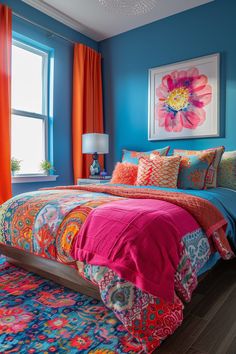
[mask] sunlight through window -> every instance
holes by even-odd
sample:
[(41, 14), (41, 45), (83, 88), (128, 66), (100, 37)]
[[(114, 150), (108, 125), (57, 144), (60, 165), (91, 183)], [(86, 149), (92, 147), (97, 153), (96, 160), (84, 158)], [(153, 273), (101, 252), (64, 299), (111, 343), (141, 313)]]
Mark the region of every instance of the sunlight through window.
[(48, 54), (35, 48), (18, 41), (14, 41), (12, 48), (12, 157), (21, 161), (21, 169), (18, 174), (40, 174), (40, 162), (47, 159), (47, 108), (48, 86), (47, 82), (48, 74)]

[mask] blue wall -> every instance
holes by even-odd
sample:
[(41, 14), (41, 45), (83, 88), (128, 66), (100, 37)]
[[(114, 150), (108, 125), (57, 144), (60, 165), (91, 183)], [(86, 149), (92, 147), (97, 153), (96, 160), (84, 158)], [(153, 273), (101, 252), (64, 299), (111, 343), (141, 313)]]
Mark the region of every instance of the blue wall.
[[(142, 150), (149, 150), (169, 144), (173, 147), (182, 148), (205, 148), (218, 145), (225, 145), (227, 149), (236, 149), (236, 122), (235, 117), (236, 83), (236, 23), (235, 19), (236, 9), (236, 0), (217, 0), (213, 2), (114, 37), (98, 43), (64, 25), (20, 1), (10, 0), (0, 0), (12, 8), (16, 12), (75, 41), (83, 43), (101, 51), (103, 56), (104, 101), (105, 123), (106, 132), (110, 133), (110, 152), (106, 160), (109, 172), (111, 172), (115, 162), (120, 159), (122, 148)], [(221, 55), (221, 116), (222, 126), (220, 138), (148, 142), (147, 136), (148, 69), (154, 67), (214, 53), (219, 51)], [(54, 102), (54, 162), (56, 173), (60, 175), (56, 183), (35, 183), (14, 185), (14, 194), (47, 186), (73, 184), (72, 171), (71, 118), (72, 78), (73, 45), (50, 35), (51, 34), (13, 16), (13, 30), (55, 49)]]
[[(56, 169), (56, 173), (60, 176), (56, 182), (34, 183), (24, 184), (13, 184), (13, 190), (14, 194), (37, 189), (41, 187), (71, 184), (73, 183), (72, 168), (71, 124), (72, 88), (73, 44), (56, 37), (52, 37), (49, 33), (14, 16), (13, 19), (13, 30), (54, 49), (55, 58), (54, 65), (54, 123), (53, 127), (54, 149), (54, 165)], [(20, 1), (12, 0), (0, 0), (0, 3), (6, 4), (16, 12), (27, 18), (60, 34), (70, 39), (87, 45), (98, 50), (98, 46), (96, 42), (64, 25)]]
[[(121, 152), (122, 148), (142, 150), (149, 150), (169, 144), (173, 147), (180, 148), (191, 148), (195, 149), (211, 147), (219, 145), (225, 145), (227, 149), (236, 149), (236, 117), (235, 113), (236, 91), (236, 0), (217, 0), (213, 2), (125, 33), (99, 43), (103, 57), (105, 122), (106, 130), (111, 136), (111, 152), (107, 158), (109, 169), (111, 171), (115, 162), (121, 158)], [(163, 141), (149, 142), (147, 136), (148, 92), (148, 69), (167, 64), (210, 54), (220, 52), (221, 56), (221, 119), (222, 123), (221, 138)]]

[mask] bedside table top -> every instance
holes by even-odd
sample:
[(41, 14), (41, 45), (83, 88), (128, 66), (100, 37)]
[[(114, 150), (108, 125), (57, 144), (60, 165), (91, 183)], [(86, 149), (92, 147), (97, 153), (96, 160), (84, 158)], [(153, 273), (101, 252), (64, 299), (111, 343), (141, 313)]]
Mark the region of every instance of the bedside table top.
[(111, 177), (110, 179), (99, 179), (93, 178), (89, 179), (91, 178), (84, 179), (86, 178), (81, 178), (77, 180), (77, 185), (90, 184), (103, 184), (108, 183), (111, 181)]

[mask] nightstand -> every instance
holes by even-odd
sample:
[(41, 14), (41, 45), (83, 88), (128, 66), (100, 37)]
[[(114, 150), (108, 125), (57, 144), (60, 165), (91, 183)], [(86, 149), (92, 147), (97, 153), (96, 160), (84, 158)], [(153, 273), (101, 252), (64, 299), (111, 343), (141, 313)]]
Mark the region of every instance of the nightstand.
[(91, 178), (85, 179), (82, 178), (77, 180), (77, 185), (81, 185), (94, 184), (106, 184), (110, 182), (112, 180), (110, 179), (97, 179), (93, 178), (89, 179)]

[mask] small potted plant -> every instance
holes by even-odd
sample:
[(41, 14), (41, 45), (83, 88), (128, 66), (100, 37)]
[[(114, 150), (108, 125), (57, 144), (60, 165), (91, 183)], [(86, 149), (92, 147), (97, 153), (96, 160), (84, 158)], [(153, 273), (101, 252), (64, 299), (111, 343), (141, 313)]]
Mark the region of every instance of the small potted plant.
[(49, 161), (45, 160), (46, 161), (42, 161), (40, 165), (40, 169), (47, 175), (48, 175), (55, 170), (53, 166)]
[(15, 176), (16, 172), (19, 172), (21, 169), (21, 160), (15, 159), (17, 158), (12, 157), (11, 160), (11, 168), (12, 176)]

